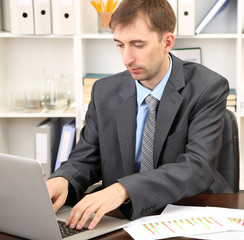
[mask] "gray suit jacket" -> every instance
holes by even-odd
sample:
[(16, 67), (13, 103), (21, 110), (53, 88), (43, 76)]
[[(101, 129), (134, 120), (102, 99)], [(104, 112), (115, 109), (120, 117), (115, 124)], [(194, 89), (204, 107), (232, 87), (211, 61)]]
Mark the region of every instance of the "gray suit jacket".
[(160, 208), (181, 198), (204, 192), (217, 193), (232, 192), (228, 185), (216, 169), (221, 143), (223, 124), (223, 116), (226, 104), (226, 100), (229, 90), (228, 82), (223, 77), (201, 65), (182, 61), (171, 54), (173, 63), (172, 72), (165, 89), (158, 107), (153, 163), (155, 169), (141, 173), (134, 173), (136, 125), (137, 106), (135, 81), (128, 71), (123, 72), (97, 81), (93, 86), (92, 97), (86, 116), (86, 126), (81, 130), (79, 143), (71, 154), (69, 160), (60, 167), (51, 177), (62, 176), (67, 179), (74, 190), (77, 200), (80, 199), (88, 186), (102, 179), (104, 188), (118, 181), (127, 189), (131, 199), (131, 204), (122, 204), (121, 209), (128, 218), (135, 219), (149, 214)]

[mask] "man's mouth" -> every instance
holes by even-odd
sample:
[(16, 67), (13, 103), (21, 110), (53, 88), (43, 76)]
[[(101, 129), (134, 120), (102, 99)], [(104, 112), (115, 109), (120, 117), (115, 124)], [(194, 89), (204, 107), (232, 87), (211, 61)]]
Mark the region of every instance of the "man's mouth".
[(140, 73), (142, 68), (136, 67), (135, 68), (131, 67), (133, 68), (128, 68), (128, 69), (132, 74), (136, 74)]

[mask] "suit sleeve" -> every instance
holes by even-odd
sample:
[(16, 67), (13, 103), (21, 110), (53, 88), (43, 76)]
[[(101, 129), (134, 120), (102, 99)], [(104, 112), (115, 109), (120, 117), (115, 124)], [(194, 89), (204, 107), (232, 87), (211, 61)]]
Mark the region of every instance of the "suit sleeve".
[[(88, 107), (85, 120), (86, 124), (82, 129), (80, 133), (80, 138), (75, 148), (71, 153), (69, 157), (68, 161), (64, 162), (51, 176), (51, 178), (60, 176), (66, 178), (69, 182), (69, 196), (70, 201), (75, 202), (81, 199), (84, 193), (89, 186), (101, 180), (101, 166), (99, 146), (97, 124), (95, 109), (93, 100), (91, 101)], [(92, 91), (92, 97), (94, 94), (94, 87)]]

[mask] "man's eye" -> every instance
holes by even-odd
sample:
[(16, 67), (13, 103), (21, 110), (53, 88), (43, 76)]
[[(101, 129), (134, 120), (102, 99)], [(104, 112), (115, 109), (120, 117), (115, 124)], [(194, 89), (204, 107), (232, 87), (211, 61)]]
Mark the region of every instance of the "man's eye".
[(138, 48), (142, 48), (144, 46), (141, 44), (136, 44), (135, 47)]
[(121, 44), (117, 44), (118, 49), (119, 48), (122, 48), (124, 46)]

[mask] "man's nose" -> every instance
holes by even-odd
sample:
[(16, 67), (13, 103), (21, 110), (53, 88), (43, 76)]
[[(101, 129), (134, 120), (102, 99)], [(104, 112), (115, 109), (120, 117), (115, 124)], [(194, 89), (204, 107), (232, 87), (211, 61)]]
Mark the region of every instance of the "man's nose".
[(135, 61), (135, 58), (134, 58), (132, 53), (130, 49), (126, 48), (124, 51), (123, 58), (123, 63), (126, 67), (127, 66), (131, 64)]

